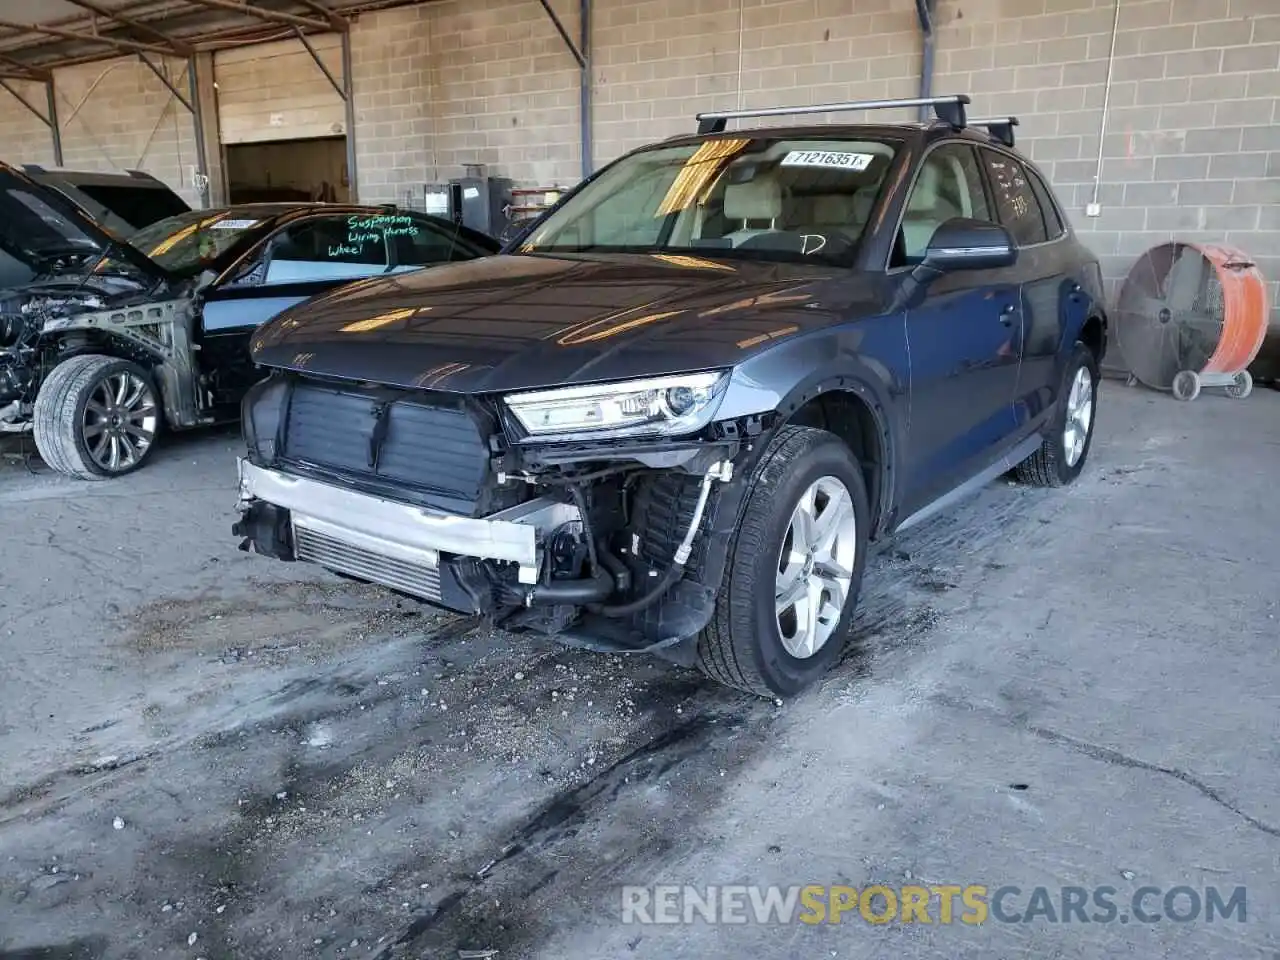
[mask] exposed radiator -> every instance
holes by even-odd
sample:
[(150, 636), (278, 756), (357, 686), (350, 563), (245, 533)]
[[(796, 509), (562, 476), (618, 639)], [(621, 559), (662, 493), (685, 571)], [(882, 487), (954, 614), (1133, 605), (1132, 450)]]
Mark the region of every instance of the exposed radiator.
[(437, 602), (441, 601), (441, 587), (438, 567), (383, 556), (300, 524), (294, 524), (295, 552), (298, 560), (312, 562), (327, 569), (383, 585), (426, 600)]

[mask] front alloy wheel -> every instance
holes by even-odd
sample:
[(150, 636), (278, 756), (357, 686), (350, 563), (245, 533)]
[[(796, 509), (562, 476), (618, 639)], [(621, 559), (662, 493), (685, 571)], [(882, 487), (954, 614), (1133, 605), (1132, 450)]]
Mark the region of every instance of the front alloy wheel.
[(95, 384), (85, 405), (81, 428), (88, 452), (94, 463), (106, 473), (122, 473), (136, 466), (147, 453), (155, 437), (158, 415), (156, 401), (150, 384), (142, 375), (126, 369), (108, 375)]
[(36, 399), (33, 418), (36, 444), (42, 458), (55, 471), (82, 479), (103, 479), (122, 475), (139, 467), (151, 451), (160, 427), (160, 409), (156, 390), (148, 371), (131, 361), (104, 355), (79, 355), (56, 366), (43, 383)]
[(813, 428), (786, 425), (777, 431), (748, 480), (749, 485), (712, 621), (698, 639), (697, 664), (708, 677), (745, 691), (774, 698), (791, 696), (814, 684), (837, 662), (848, 637), (865, 561), (870, 512), (862, 470), (850, 448), (836, 434)]
[(775, 590), (776, 623), (783, 646), (790, 655), (799, 659), (811, 657), (828, 641), (839, 623), (852, 579), (857, 549), (856, 541), (857, 523), (851, 496), (843, 483), (835, 476), (825, 476), (817, 480), (806, 489), (792, 514), (780, 553)]

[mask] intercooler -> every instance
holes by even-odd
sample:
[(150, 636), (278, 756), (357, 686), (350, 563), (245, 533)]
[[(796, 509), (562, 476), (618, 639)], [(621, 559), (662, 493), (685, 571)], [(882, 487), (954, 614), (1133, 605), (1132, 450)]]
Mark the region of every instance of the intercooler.
[(388, 556), (352, 542), (350, 537), (337, 536), (302, 517), (295, 517), (293, 527), (295, 551), (298, 560), (312, 562), (333, 571), (383, 585), (429, 601), (440, 602), (442, 598), (438, 561), (426, 556), (418, 558)]

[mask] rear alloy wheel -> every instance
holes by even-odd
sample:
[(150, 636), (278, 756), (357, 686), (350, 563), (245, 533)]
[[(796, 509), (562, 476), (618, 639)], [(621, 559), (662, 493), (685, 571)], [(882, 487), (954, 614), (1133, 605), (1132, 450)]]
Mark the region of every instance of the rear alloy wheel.
[(122, 475), (140, 467), (151, 450), (160, 427), (160, 412), (155, 387), (147, 370), (130, 361), (103, 355), (83, 355), (71, 358), (54, 368), (40, 389), (34, 408), (34, 430), (37, 447), (44, 461), (54, 470), (80, 479), (104, 479)]
[(1098, 368), (1093, 353), (1082, 343), (1077, 343), (1063, 376), (1058, 396), (1058, 409), (1054, 420), (1046, 432), (1040, 448), (1016, 468), (1016, 475), (1022, 482), (1038, 486), (1059, 487), (1071, 483), (1082, 470), (1090, 449), (1094, 431), (1097, 405)]
[(710, 679), (766, 697), (791, 697), (817, 682), (839, 658), (848, 637), (866, 556), (870, 514), (861, 468), (848, 446), (831, 432), (790, 425), (779, 430), (753, 472), (712, 622), (698, 640), (698, 666)]

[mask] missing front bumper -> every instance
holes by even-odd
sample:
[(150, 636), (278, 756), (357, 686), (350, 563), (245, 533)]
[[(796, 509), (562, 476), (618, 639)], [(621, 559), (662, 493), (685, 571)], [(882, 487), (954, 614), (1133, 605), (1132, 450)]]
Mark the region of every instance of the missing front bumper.
[(448, 570), (450, 558), (500, 562), (514, 566), (519, 584), (536, 583), (546, 538), (560, 526), (581, 519), (574, 505), (539, 498), (482, 518), (462, 517), (407, 504), (262, 467), (243, 458), (239, 460), (241, 521), (232, 528), (260, 553), (281, 559), (311, 562), (341, 574), (372, 582), (460, 610), (474, 607)]

